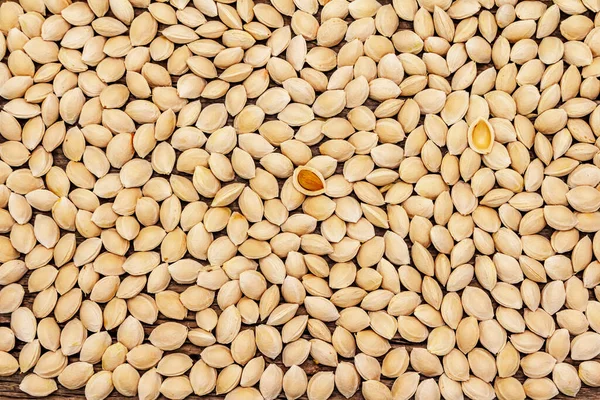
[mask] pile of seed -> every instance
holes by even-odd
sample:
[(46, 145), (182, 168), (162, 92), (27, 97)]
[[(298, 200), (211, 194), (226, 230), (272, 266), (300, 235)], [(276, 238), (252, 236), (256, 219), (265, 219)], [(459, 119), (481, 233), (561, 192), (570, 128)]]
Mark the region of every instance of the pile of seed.
[(583, 384), (600, 388), (600, 293), (600, 42), (600, 0), (350, 0), (86, 0), (10, 0), (0, 6), (0, 377), (17, 374), (20, 390), (31, 396), (85, 392), (87, 400), (123, 395), (148, 400), (220, 395), (229, 400), (350, 398), (372, 400), (549, 399), (556, 396), (576, 396)]

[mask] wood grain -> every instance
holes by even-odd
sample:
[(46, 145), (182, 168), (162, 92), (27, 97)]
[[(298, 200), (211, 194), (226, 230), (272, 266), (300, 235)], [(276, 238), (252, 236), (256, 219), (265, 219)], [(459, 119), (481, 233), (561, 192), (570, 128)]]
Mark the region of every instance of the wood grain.
[[(0, 399), (27, 399), (32, 398), (19, 390), (18, 386), (24, 375), (18, 373), (8, 377), (0, 377)], [(59, 384), (57, 391), (46, 399), (53, 400), (75, 399), (80, 400), (85, 398), (84, 389), (74, 390), (67, 390)], [(583, 386), (577, 397), (583, 399), (600, 399), (600, 389)], [(317, 365), (311, 360), (307, 360), (302, 366), (306, 372), (310, 376), (319, 371), (334, 370), (333, 368)], [(187, 354), (196, 362), (199, 358), (199, 354), (202, 349), (187, 342), (179, 351)], [(392, 347), (405, 346), (410, 350), (413, 346), (424, 347), (426, 344), (418, 344), (408, 343), (397, 334), (390, 342)], [(64, 156), (60, 148), (54, 152), (54, 165), (65, 168), (68, 161)], [(195, 313), (190, 312), (186, 320), (182, 322), (190, 328), (196, 328), (194, 317)], [(10, 315), (0, 315), (0, 326), (10, 326)], [(35, 296), (27, 293), (23, 305), (30, 308)], [(168, 288), (178, 292), (185, 290), (186, 286), (173, 283)], [(19, 342), (11, 353), (17, 358), (23, 344)], [(212, 400), (222, 400), (226, 396), (208, 395), (201, 398)], [(108, 398), (113, 399), (127, 399), (114, 390)], [(412, 29), (412, 24), (402, 20), (399, 29)], [(214, 100), (201, 99), (203, 106), (215, 102), (222, 102), (224, 99)], [(365, 105), (373, 109), (377, 108), (378, 103), (369, 99)], [(335, 390), (332, 399), (338, 400), (345, 399)], [(285, 370), (280, 357), (275, 360), (266, 360), (270, 362), (275, 362)], [(147, 338), (154, 326), (144, 325)], [(168, 320), (160, 314), (155, 326)], [(28, 273), (19, 283), (27, 288)], [(390, 388), (394, 380), (387, 379), (381, 379)], [(351, 398), (355, 400), (363, 399), (360, 391)], [(480, 71), (487, 69), (493, 65), (478, 65)], [(522, 382), (526, 379), (519, 370), (517, 377)], [(109, 332), (116, 342), (116, 329)], [(542, 233), (549, 238), (551, 231), (545, 229)], [(383, 4), (390, 4), (392, 0), (378, 0)], [(303, 336), (306, 340), (312, 338), (306, 331)], [(313, 154), (319, 154), (317, 146), (313, 146)], [(83, 241), (82, 237), (77, 233), (78, 244)], [(6, 101), (0, 98), (0, 110)], [(70, 362), (78, 361), (78, 357), (70, 357)], [(567, 396), (559, 395), (555, 399), (567, 399)], [(302, 306), (297, 313), (306, 314)], [(335, 328), (335, 324), (328, 324), (331, 331)], [(198, 399), (200, 396), (192, 395), (189, 399)], [(307, 47), (312, 48), (315, 43), (309, 42)], [(381, 235), (385, 232), (378, 229), (377, 234)], [(269, 1), (267, 0), (255, 0), (256, 3)], [(286, 23), (290, 24), (290, 19), (285, 16)], [(249, 100), (247, 104), (254, 104), (255, 100)], [(216, 304), (211, 307), (220, 312)], [(351, 361), (353, 360), (340, 358), (340, 361)], [(233, 124), (231, 117), (227, 124)], [(176, 83), (178, 77), (174, 77), (173, 82)], [(100, 370), (98, 363), (94, 369)], [(342, 164), (337, 171), (341, 173)], [(267, 116), (267, 120), (274, 118), (271, 116)], [(543, 0), (550, 5), (551, 1)], [(278, 398), (285, 399), (283, 394)], [(346, 114), (348, 110), (344, 110), (342, 114)], [(564, 362), (572, 363), (571, 359)], [(0, 142), (5, 141), (0, 136)], [(435, 249), (429, 249), (435, 254)], [(594, 293), (590, 292), (591, 299)], [(243, 329), (250, 328), (244, 325)], [(0, 0), (0, 3), (8, 0)], [(137, 8), (136, 13), (141, 12)], [(162, 395), (159, 399), (165, 399)], [(300, 399), (306, 399), (305, 395)], [(408, 239), (406, 243), (410, 246)], [(473, 284), (478, 285), (474, 280)], [(185, 257), (190, 257), (188, 253)], [(61, 328), (65, 324), (60, 324)], [(349, 17), (348, 22), (352, 21)]]

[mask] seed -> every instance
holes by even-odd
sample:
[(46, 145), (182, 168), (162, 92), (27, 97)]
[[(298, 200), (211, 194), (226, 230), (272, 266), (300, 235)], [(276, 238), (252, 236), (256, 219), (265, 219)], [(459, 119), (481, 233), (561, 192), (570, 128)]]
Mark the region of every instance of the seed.
[(540, 378), (546, 376), (553, 368), (556, 362), (556, 360), (548, 354), (543, 352), (537, 352), (524, 357), (521, 361), (521, 365), (526, 375), (532, 378)]
[(135, 367), (137, 369), (148, 369), (154, 367), (160, 360), (162, 355), (162, 351), (153, 346), (149, 344), (142, 344), (135, 347), (128, 352), (126, 358), (128, 363)]
[(92, 377), (93, 373), (93, 368), (92, 364), (87, 363), (83, 362), (74, 362), (76, 363), (69, 364), (61, 373), (58, 377), (59, 383), (68, 389), (72, 389), (71, 390), (80, 388), (86, 385), (87, 381)]
[(151, 343), (162, 350), (174, 350), (179, 348), (185, 340), (187, 336), (187, 328), (183, 325), (173, 322), (168, 322), (157, 327), (153, 330), (149, 337)]
[(296, 366), (292, 366), (284, 375), (283, 380), (283, 390), (285, 394), (288, 398), (297, 398), (301, 396), (306, 390), (308, 383), (306, 375), (304, 371), (300, 367)]
[(0, 352), (0, 376), (9, 376), (15, 373), (19, 367), (18, 361), (10, 354), (5, 352)]
[(481, 154), (486, 154), (490, 152), (492, 148), (494, 141), (494, 131), (491, 125), (485, 120), (479, 119), (472, 123), (469, 129), (469, 144), (472, 149), (477, 152)]
[(282, 389), (283, 379), (283, 371), (275, 364), (268, 364), (270, 365), (266, 368), (261, 376), (259, 386), (261, 393), (265, 399), (274, 399), (280, 393)]
[(533, 399), (550, 398), (558, 395), (559, 391), (551, 380), (547, 378), (541, 378), (539, 379), (528, 379), (524, 382), (523, 387), (527, 396)]
[(166, 376), (177, 376), (182, 374), (186, 371), (191, 368), (193, 363), (191, 359), (187, 355), (180, 353), (173, 353), (168, 355), (161, 359), (157, 366), (157, 370), (161, 375)]
[(120, 393), (125, 396), (133, 396), (137, 394), (138, 390), (138, 385), (140, 378), (139, 373), (132, 367), (128, 364), (121, 364), (113, 371), (112, 378), (113, 384), (115, 389)]
[(14, 333), (16, 338), (20, 340), (28, 343), (33, 341), (35, 337), (36, 333), (36, 327), (37, 325), (36, 320), (33, 314), (28, 308), (20, 307), (15, 310), (11, 315), (11, 328)]
[(58, 389), (56, 383), (53, 379), (42, 378), (34, 374), (29, 374), (24, 377), (19, 387), (22, 391), (32, 396), (39, 397), (44, 397), (49, 395)]
[(103, 399), (107, 397), (113, 389), (112, 378), (112, 373), (108, 371), (100, 371), (93, 375), (88, 381), (85, 388), (86, 397), (93, 399)]
[(492, 318), (493, 314), (491, 303), (488, 296), (480, 289), (470, 287), (466, 287), (463, 293), (462, 298), (463, 307), (465, 307), (465, 312), (480, 320), (484, 320)]
[(404, 399), (408, 399), (412, 397), (415, 393), (418, 387), (419, 383), (419, 374), (415, 372), (408, 372), (399, 376), (394, 382), (392, 389), (392, 396), (395, 398)]

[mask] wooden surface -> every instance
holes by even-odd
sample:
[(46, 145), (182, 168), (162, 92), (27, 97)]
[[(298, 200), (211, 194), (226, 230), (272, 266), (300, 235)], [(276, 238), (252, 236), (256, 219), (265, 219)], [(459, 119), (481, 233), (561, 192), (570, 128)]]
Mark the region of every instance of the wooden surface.
[[(18, 387), (23, 375), (18, 373), (8, 377), (0, 377), (0, 399), (12, 399), (16, 398), (25, 399), (32, 397), (20, 391)], [(78, 390), (67, 390), (58, 383), (58, 390), (46, 398), (55, 400), (64, 399), (81, 399), (85, 397), (83, 388)], [(591, 388), (583, 385), (577, 397), (583, 399), (600, 399), (600, 388)], [(186, 344), (176, 352), (185, 352), (196, 362), (199, 358), (201, 348), (186, 342)], [(334, 368), (319, 366), (309, 359), (302, 366), (309, 376), (317, 372), (327, 370), (333, 371)], [(413, 347), (424, 347), (427, 343), (415, 344), (406, 342), (397, 334), (390, 342), (393, 347), (406, 346), (409, 350)], [(64, 168), (68, 162), (59, 147), (54, 153), (54, 164)], [(182, 322), (190, 328), (196, 328), (195, 313), (189, 311), (187, 319)], [(168, 320), (160, 315), (154, 326), (145, 325), (146, 339), (155, 326)], [(0, 315), (0, 326), (10, 326), (10, 314)], [(188, 286), (172, 283), (168, 289), (182, 292)], [(34, 296), (27, 294), (22, 305), (30, 308)], [(108, 398), (113, 399), (127, 399), (114, 390)], [(399, 29), (412, 29), (412, 24), (402, 20)], [(16, 358), (23, 344), (17, 341), (16, 348), (11, 352)], [(212, 394), (201, 398), (214, 400), (223, 399), (224, 395), (219, 396)], [(267, 364), (274, 361), (285, 370), (280, 357), (275, 360), (270, 360), (265, 357)], [(335, 390), (331, 398), (338, 400), (345, 399)], [(376, 102), (370, 100), (365, 104), (373, 109), (377, 106)], [(363, 399), (360, 389), (351, 399)], [(26, 289), (29, 273), (20, 282)], [(389, 379), (381, 379), (390, 388), (394, 381)], [(517, 378), (523, 382), (525, 378), (519, 370)], [(492, 65), (479, 65), (479, 71), (486, 69)], [(115, 342), (116, 329), (109, 331)], [(390, 4), (392, 0), (378, 0), (383, 4)], [(214, 101), (202, 99), (203, 106)], [(570, 398), (561, 394), (555, 399), (565, 399)], [(69, 357), (70, 362), (78, 361), (78, 357)], [(306, 331), (303, 337), (307, 339), (312, 338)], [(302, 306), (297, 313), (306, 314)], [(189, 399), (196, 399), (201, 397), (192, 394)], [(250, 99), (247, 104), (254, 104), (256, 99)], [(329, 324), (331, 332), (335, 328), (335, 324)], [(552, 233), (546, 229), (543, 233), (548, 236)], [(319, 154), (316, 145), (312, 153)], [(344, 359), (340, 357), (340, 361), (353, 361), (350, 359)], [(213, 303), (213, 308), (220, 312), (217, 306)], [(255, 0), (256, 4), (267, 0)], [(78, 242), (82, 242), (82, 237), (78, 235)], [(95, 367), (98, 371), (101, 367), (96, 363)], [(273, 116), (267, 116), (266, 120), (273, 119)], [(286, 399), (282, 392), (279, 398)], [(286, 23), (289, 24), (290, 19), (285, 17)], [(0, 109), (4, 103), (0, 98)], [(310, 49), (315, 43), (308, 43)], [(231, 117), (227, 124), (233, 124)], [(382, 230), (378, 230), (378, 235), (383, 234)], [(590, 300), (594, 297), (590, 290)], [(339, 165), (340, 173), (343, 164)], [(215, 102), (223, 102), (222, 98)], [(0, 0), (1, 4), (7, 0)], [(241, 329), (248, 329), (246, 325)], [(568, 358), (565, 362), (572, 362)], [(0, 142), (5, 140), (0, 137)], [(136, 13), (141, 12), (137, 8)], [(306, 399), (305, 395), (300, 399)], [(431, 247), (432, 252), (436, 251)], [(593, 15), (589, 15), (593, 20)], [(159, 398), (164, 399), (161, 395)]]

